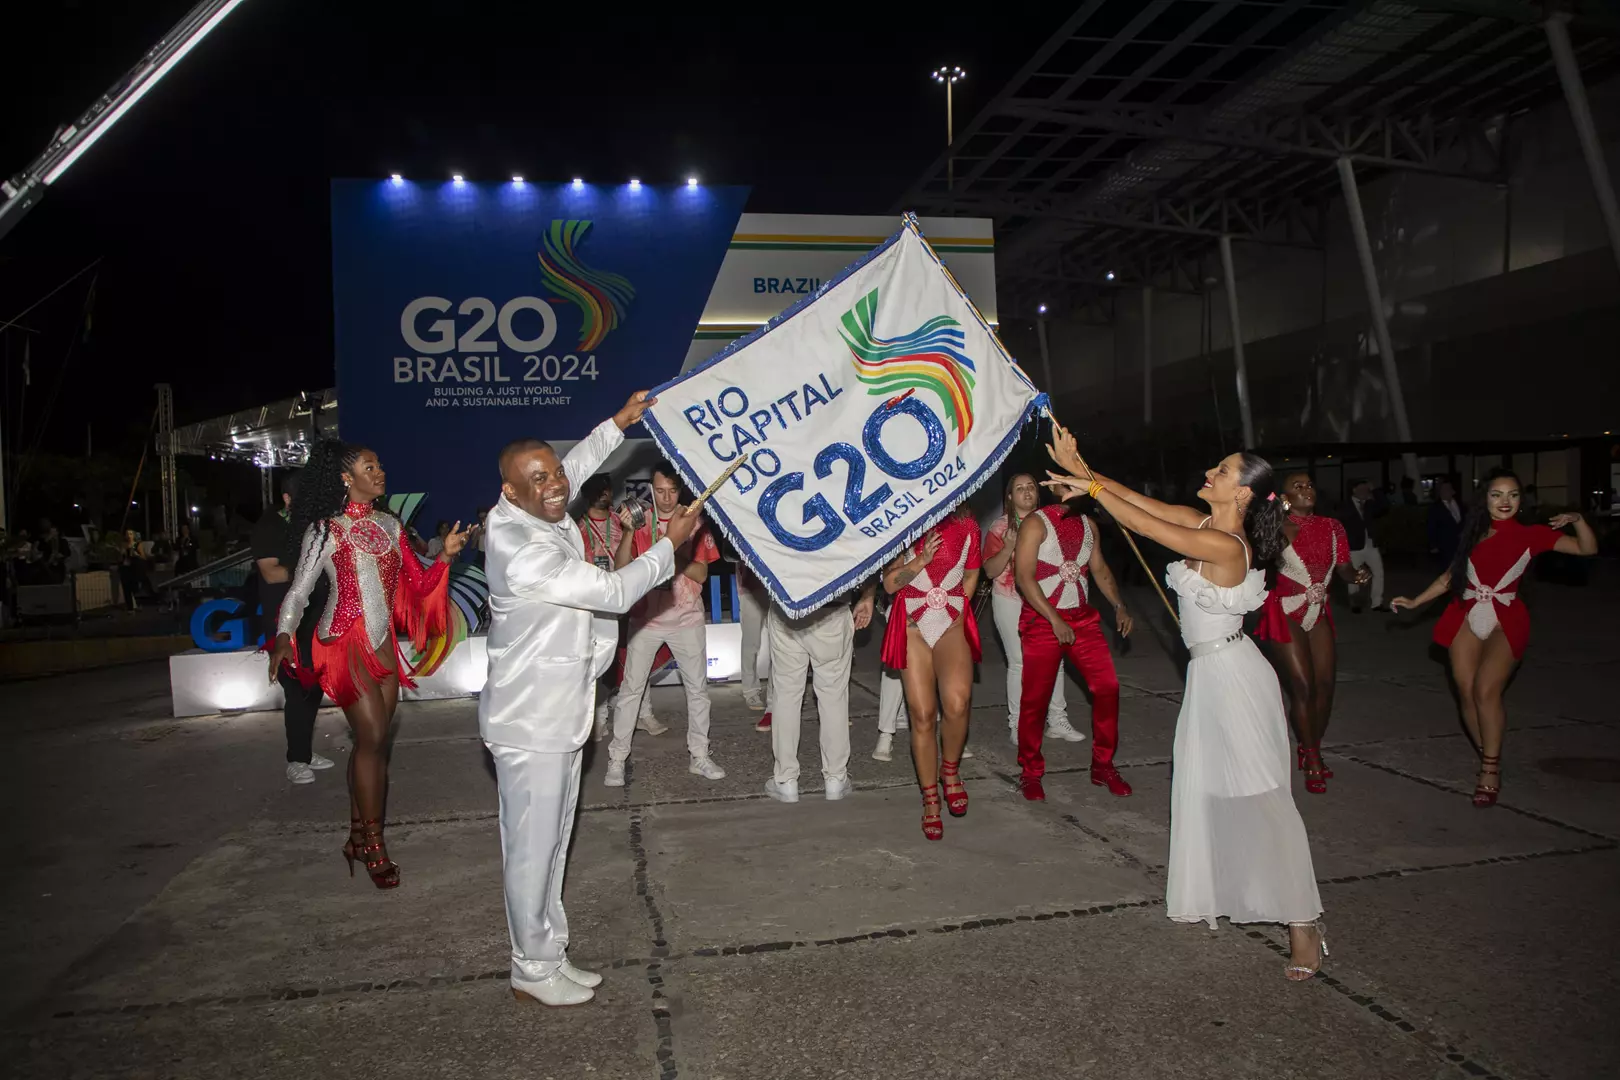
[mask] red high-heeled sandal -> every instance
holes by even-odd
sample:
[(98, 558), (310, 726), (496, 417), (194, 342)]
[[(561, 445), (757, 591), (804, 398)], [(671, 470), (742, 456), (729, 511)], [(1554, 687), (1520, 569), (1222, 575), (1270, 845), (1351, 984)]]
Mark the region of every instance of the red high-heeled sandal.
[(968, 810), (969, 798), (959, 774), (960, 761), (941, 761), (941, 778), (944, 784), (946, 806), (952, 816), (959, 817), (964, 816)]
[[(400, 885), (400, 867), (388, 857), (382, 839), (382, 822), (374, 819), (362, 822), (362, 843), (354, 855), (362, 860), (375, 887), (379, 889), (391, 889)], [(345, 855), (349, 855), (350, 851), (346, 850)]]
[(931, 841), (941, 840), (943, 835), (943, 827), (940, 808), (939, 786), (935, 784), (921, 787), (924, 809), (922, 821), (922, 830), (926, 838)]
[[(1481, 755), (1480, 778), (1472, 798), (1473, 805), (1478, 808), (1488, 808), (1496, 804), (1500, 788), (1500, 756)], [(1482, 778), (1488, 774), (1497, 778), (1497, 784), (1489, 787)]]
[(354, 875), (353, 865), (356, 860), (364, 861), (361, 851), (364, 842), (361, 820), (351, 818), (349, 835), (342, 848), (342, 853), (346, 860), (351, 879)]
[(1319, 749), (1313, 747), (1303, 749), (1303, 757), (1305, 773), (1305, 787), (1308, 792), (1314, 794), (1323, 794), (1326, 790), (1326, 782)]

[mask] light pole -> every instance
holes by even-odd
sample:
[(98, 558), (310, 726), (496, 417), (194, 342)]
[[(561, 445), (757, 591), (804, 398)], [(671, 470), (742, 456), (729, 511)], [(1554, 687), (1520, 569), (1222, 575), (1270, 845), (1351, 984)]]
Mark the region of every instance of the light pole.
[[(947, 143), (948, 151), (954, 142), (953, 101), (952, 86), (966, 77), (965, 71), (960, 66), (942, 66), (931, 73), (933, 79), (944, 86), (946, 91), (947, 119)], [(954, 191), (954, 156), (950, 156), (947, 163), (948, 175), (948, 191)]]

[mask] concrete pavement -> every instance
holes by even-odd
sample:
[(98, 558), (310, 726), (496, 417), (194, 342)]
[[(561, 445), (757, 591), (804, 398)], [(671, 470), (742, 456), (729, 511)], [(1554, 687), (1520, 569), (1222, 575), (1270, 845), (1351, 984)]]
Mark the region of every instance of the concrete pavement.
[[(1586, 590), (1536, 584), (1532, 650), (1510, 693), (1503, 805), (1483, 813), (1468, 805), (1475, 767), (1423, 626), (1340, 610), (1341, 680), (1328, 754), (1337, 775), (1325, 797), (1295, 789), (1311, 838), (1333, 952), (1322, 977), (1298, 986), (1282, 979), (1285, 934), (1276, 927), (1182, 927), (1162, 917), (1171, 742), (1181, 683), (1162, 614), (1118, 660), (1124, 689), (1120, 766), (1137, 791), (1123, 801), (1088, 783), (1089, 744), (1050, 746), (1046, 804), (1018, 797), (993, 630), (976, 689), (968, 817), (947, 820), (942, 844), (923, 840), (909, 754), (874, 763), (877, 642), (864, 644), (853, 690), (855, 795), (839, 803), (820, 799), (814, 726), (805, 727), (801, 804), (783, 806), (762, 796), (770, 749), (735, 687), (715, 688), (714, 754), (730, 775), (713, 784), (686, 772), (680, 691), (656, 690), (655, 705), (672, 730), (656, 740), (638, 732), (628, 787), (604, 789), (601, 746), (590, 753), (567, 888), (574, 960), (608, 975), (597, 1002), (572, 1010), (520, 1009), (508, 995), (494, 783), (470, 702), (403, 705), (392, 755), (389, 841), (405, 884), (390, 894), (348, 877), (339, 851), (347, 814), (341, 767), (300, 788), (284, 783), (279, 714), (169, 720), (162, 664), (0, 686), (10, 782), (0, 794), (6, 820), (0, 1058), (14, 1077), (816, 1077), (1597, 1077), (1617, 1074), (1614, 898), (1620, 890), (1620, 718), (1607, 668), (1620, 658), (1619, 586), (1608, 566)], [(341, 765), (347, 741), (337, 712), (322, 713), (316, 745)], [(1084, 731), (1087, 709), (1076, 686), (1070, 715)], [(1132, 599), (1140, 615), (1158, 602), (1146, 592)]]

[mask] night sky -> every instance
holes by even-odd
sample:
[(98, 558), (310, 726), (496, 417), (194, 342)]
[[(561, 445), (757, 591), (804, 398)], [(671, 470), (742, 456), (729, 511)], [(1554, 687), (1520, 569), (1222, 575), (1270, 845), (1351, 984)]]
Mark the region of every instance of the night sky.
[[(46, 449), (83, 448), (85, 422), (144, 429), (158, 380), (174, 383), (178, 423), (333, 384), (328, 179), (402, 173), (413, 178), (499, 180), (519, 171), (531, 180), (676, 181), (694, 173), (707, 182), (753, 185), (752, 212), (885, 213), (944, 146), (944, 93), (926, 74), (941, 63), (958, 63), (970, 72), (956, 99), (959, 128), (1024, 63), (1069, 12), (1061, 3), (997, 3), (994, 26), (911, 4), (666, 4), (652, 17), (632, 5), (248, 0), (87, 153), (0, 245), (0, 322), (9, 318), (89, 261), (101, 256), (89, 345), (76, 346), (46, 437)], [(5, 57), (10, 95), (0, 142), (0, 170), (9, 176), (35, 157), (58, 124), (74, 119), (192, 5), (168, 0), (134, 4), (80, 0), (36, 8), (31, 33), (10, 35)], [(88, 274), (25, 320), (35, 329), (28, 429), (37, 424), (85, 302)], [(15, 423), (19, 335), (10, 334), (8, 427)]]

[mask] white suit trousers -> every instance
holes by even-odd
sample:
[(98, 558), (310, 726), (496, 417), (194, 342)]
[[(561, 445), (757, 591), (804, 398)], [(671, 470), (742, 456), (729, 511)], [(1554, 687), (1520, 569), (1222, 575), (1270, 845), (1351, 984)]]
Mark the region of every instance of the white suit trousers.
[[(1381, 553), (1370, 541), (1365, 547), (1350, 551), (1350, 560), (1353, 566), (1359, 568), (1364, 566), (1369, 568), (1372, 575), (1370, 584), (1371, 598), (1371, 605), (1376, 608), (1383, 604), (1384, 569)], [(1352, 597), (1356, 597), (1361, 587), (1354, 585), (1349, 585), (1349, 592)]]
[(551, 976), (565, 958), (569, 935), (562, 900), (566, 858), (578, 804), (582, 756), (579, 750), (566, 753), (542, 753), (486, 743), (495, 763), (498, 786), (505, 900), (512, 951), (512, 978), (531, 983)]
[(768, 646), (762, 650), (763, 633), (769, 600), (760, 592), (739, 586), (738, 590), (741, 628), (741, 678), (744, 692), (760, 689), (762, 667), (765, 677), (769, 678), (769, 659)]
[(893, 735), (897, 732), (899, 721), (906, 707), (902, 680), (897, 672), (885, 667), (881, 669), (878, 714), (878, 728), (881, 733)]
[[(1009, 727), (1016, 730), (1018, 722), (1019, 706), (1022, 695), (1022, 648), (1018, 628), (1024, 605), (1022, 597), (1010, 597), (992, 592), (991, 599), (993, 618), (1007, 659), (1007, 702)], [(1066, 717), (1065, 678), (1061, 667), (1047, 712), (1046, 722), (1048, 726)]]
[(847, 605), (836, 601), (802, 619), (792, 620), (774, 606), (767, 617), (767, 631), (771, 645), (771, 696), (773, 721), (771, 732), (775, 779), (780, 785), (797, 780), (802, 704), (807, 666), (811, 669), (819, 716), (822, 773), (826, 780), (846, 779), (850, 748), (849, 715), (849, 686), (853, 647), (853, 616)]
[(668, 644), (686, 692), (688, 720), (687, 746), (692, 757), (706, 757), (709, 752), (710, 708), (707, 681), (708, 660), (705, 625), (699, 625), (668, 630), (658, 630), (643, 626), (632, 629), (626, 648), (623, 679), (613, 711), (613, 736), (609, 746), (609, 759), (618, 763), (628, 759), (637, 716), (645, 698), (653, 661), (661, 645)]

